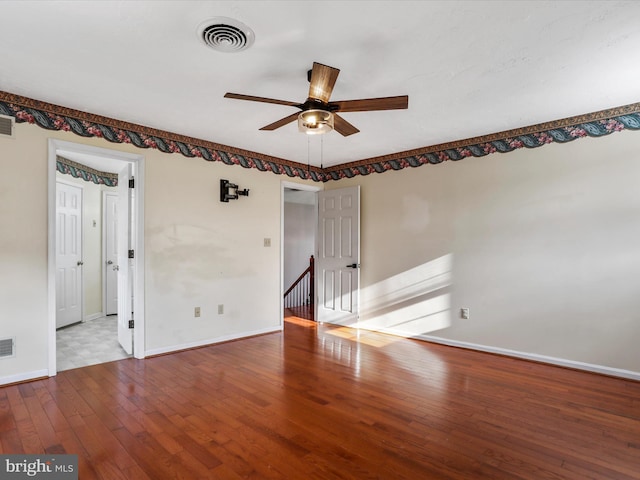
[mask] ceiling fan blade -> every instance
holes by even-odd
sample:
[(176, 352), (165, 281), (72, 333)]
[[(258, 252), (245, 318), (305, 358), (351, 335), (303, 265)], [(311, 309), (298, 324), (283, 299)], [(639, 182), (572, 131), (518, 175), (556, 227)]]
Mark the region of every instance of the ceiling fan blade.
[(260, 130), (270, 130), (268, 131), (274, 130), (281, 127), (294, 121), (298, 118), (299, 114), (300, 113), (296, 112), (273, 123), (265, 126), (259, 129)]
[(358, 129), (343, 118), (336, 114), (334, 114), (334, 130), (335, 130), (345, 137), (359, 132), (359, 129)]
[(408, 95), (403, 96), (385, 97), (368, 99), (350, 100), (330, 102), (329, 107), (333, 110), (341, 112), (373, 111), (380, 110), (408, 109)]
[(233, 93), (227, 93), (223, 96), (226, 98), (245, 100), (258, 102), (275, 104), (291, 106), (301, 108), (299, 103), (287, 101), (268, 98), (248, 95)]
[(324, 103), (328, 103), (330, 97), (340, 70), (338, 69), (314, 62), (311, 75), (309, 93), (309, 98), (318, 100)]

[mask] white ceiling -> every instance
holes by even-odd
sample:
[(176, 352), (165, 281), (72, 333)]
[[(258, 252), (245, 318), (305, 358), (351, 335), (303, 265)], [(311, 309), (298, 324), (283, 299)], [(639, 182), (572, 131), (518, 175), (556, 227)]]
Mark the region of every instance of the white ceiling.
[[(241, 1), (4, 1), (0, 4), (0, 90), (64, 106), (290, 160), (327, 166), (520, 127), (640, 101), (640, 1), (629, 1)], [(296, 111), (293, 107), (224, 99), (225, 91), (302, 102), (308, 95), (307, 71), (315, 61), (341, 69), (331, 100), (355, 99), (409, 94), (409, 110), (343, 113), (343, 117), (362, 131), (345, 139), (335, 131), (319, 138), (298, 133), (295, 122), (272, 132), (257, 129)], [(218, 16), (232, 17), (248, 25), (255, 33), (255, 44), (246, 51), (233, 54), (215, 52), (197, 39), (197, 28), (204, 20)]]
[(99, 171), (117, 174), (124, 169), (127, 163), (126, 161), (108, 157), (99, 156), (90, 153), (61, 149), (57, 149), (56, 154), (63, 158), (89, 167)]
[(312, 191), (296, 190), (289, 188), (284, 188), (284, 203), (292, 203), (308, 205), (315, 205), (316, 199), (316, 192)]

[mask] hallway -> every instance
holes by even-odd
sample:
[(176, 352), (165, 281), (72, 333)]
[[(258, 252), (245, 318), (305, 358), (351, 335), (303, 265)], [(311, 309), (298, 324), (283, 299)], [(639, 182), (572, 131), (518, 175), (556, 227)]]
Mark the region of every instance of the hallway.
[(57, 348), (57, 372), (61, 371), (123, 359), (131, 357), (122, 348), (118, 342), (117, 329), (117, 315), (111, 315), (76, 324), (57, 330), (56, 334)]

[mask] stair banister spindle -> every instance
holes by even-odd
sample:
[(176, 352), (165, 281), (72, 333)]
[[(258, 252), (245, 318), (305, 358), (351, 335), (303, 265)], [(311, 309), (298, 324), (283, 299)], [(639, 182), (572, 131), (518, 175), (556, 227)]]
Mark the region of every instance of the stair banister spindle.
[(315, 301), (315, 290), (314, 281), (315, 277), (314, 272), (314, 256), (312, 255), (309, 261), (309, 265), (305, 270), (287, 290), (284, 294), (284, 306), (288, 308), (304, 306), (310, 306), (312, 312)]

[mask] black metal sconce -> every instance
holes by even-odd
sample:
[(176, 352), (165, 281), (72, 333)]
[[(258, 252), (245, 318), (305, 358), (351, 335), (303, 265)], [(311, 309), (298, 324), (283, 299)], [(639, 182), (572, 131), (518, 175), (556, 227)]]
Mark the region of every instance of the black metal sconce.
[(230, 183), (228, 180), (220, 179), (220, 202), (227, 202), (230, 200), (234, 200), (239, 198), (239, 196), (249, 196), (249, 189), (240, 190), (238, 185)]

